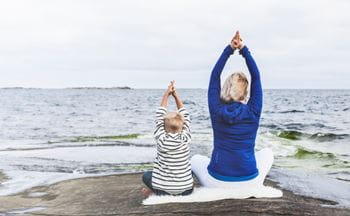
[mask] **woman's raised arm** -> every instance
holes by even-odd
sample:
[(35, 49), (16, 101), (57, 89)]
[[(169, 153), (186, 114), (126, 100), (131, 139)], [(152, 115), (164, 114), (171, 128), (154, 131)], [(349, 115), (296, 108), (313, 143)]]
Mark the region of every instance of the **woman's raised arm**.
[(224, 50), (220, 57), (216, 63), (212, 71), (209, 84), (208, 93), (208, 100), (209, 110), (211, 115), (215, 114), (218, 111), (220, 103), (221, 82), (220, 77), (224, 67), (229, 57), (229, 56), (233, 54), (234, 50), (231, 46), (232, 45), (228, 45)]
[(238, 48), (240, 50), (240, 54), (244, 57), (251, 76), (251, 83), (250, 98), (247, 105), (250, 109), (255, 115), (260, 116), (262, 108), (262, 103), (263, 97), (261, 84), (260, 75), (258, 68), (248, 48), (244, 45), (240, 35), (239, 31), (237, 31), (235, 36), (233, 39), (233, 46), (234, 48)]
[(244, 57), (251, 76), (251, 83), (250, 98), (247, 105), (249, 106), (249, 107), (253, 112), (255, 115), (260, 116), (262, 109), (262, 105), (263, 97), (262, 88), (259, 69), (258, 68), (247, 46), (245, 46), (240, 50), (240, 54)]

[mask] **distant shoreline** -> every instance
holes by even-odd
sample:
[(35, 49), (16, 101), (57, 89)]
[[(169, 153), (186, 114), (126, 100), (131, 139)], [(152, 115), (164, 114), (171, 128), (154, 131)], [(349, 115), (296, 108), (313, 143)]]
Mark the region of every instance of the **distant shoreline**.
[[(126, 90), (139, 90), (137, 89), (146, 90), (152, 90), (165, 89), (163, 88), (134, 88), (127, 86), (107, 87), (93, 87), (95, 86), (88, 87), (90, 86), (85, 87), (81, 87), (77, 86), (79, 87), (56, 87), (58, 88), (52, 87), (54, 88), (46, 87), (0, 87), (0, 90), (19, 90), (23, 89), (24, 90), (28, 89), (49, 90), (57, 90), (72, 89), (76, 89), (81, 90), (79, 89), (94, 90), (111, 90), (115, 89)], [(350, 90), (350, 88), (336, 89), (330, 89), (332, 88), (326, 89), (315, 89), (309, 88), (311, 89), (305, 88), (298, 88), (292, 89), (294, 88), (263, 88), (263, 90), (283, 90), (281, 91), (290, 90), (305, 90), (312, 91), (310, 90), (325, 91), (342, 91), (346, 90), (346, 91)], [(198, 89), (203, 90), (207, 90), (207, 88), (190, 88), (187, 87), (183, 88), (177, 88), (180, 89), (189, 89), (194, 90)]]
[(72, 87), (56, 88), (44, 88), (28, 87), (1, 87), (0, 89), (11, 89), (9, 90), (14, 89), (12, 90), (21, 89), (97, 89), (95, 90), (104, 89), (114, 89), (129, 90), (134, 89), (128, 86), (121, 86), (119, 87)]
[(129, 90), (133, 88), (126, 86), (122, 86), (120, 87), (74, 87), (64, 88), (67, 89), (116, 89)]

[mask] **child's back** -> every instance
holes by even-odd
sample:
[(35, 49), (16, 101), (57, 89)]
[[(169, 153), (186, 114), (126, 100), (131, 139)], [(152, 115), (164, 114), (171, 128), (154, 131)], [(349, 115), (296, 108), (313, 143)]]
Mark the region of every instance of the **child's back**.
[(191, 140), (191, 136), (189, 127), (190, 123), (190, 119), (189, 114), (184, 107), (179, 109), (179, 114), (183, 116), (184, 120), (182, 130), (178, 133), (169, 133), (165, 131), (164, 117), (166, 114), (166, 108), (160, 106), (156, 113), (156, 129), (154, 134), (157, 147), (157, 156), (154, 162), (154, 165), (152, 177), (152, 188), (164, 191), (171, 194), (179, 194), (185, 191), (193, 189), (193, 181), (190, 162), (190, 155), (189, 144)]
[[(154, 162), (153, 172), (148, 171), (144, 173), (143, 178), (144, 183), (156, 194), (187, 195), (193, 192), (193, 180), (190, 161), (190, 155), (189, 144), (191, 140), (190, 123), (190, 119), (189, 114), (184, 107), (175, 90), (173, 81), (165, 93), (162, 100), (161, 105), (156, 112), (156, 128), (154, 134), (154, 138), (157, 145), (157, 155)], [(174, 96), (178, 110), (178, 112), (171, 112), (167, 113), (167, 100), (170, 95)], [(151, 192), (144, 188), (143, 193), (147, 195)]]

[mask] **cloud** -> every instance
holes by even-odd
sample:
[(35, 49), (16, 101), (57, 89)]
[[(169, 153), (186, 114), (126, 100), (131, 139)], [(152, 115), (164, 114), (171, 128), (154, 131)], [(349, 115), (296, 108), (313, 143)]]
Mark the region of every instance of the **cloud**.
[[(62, 87), (87, 85), (92, 86), (110, 86), (127, 85), (143, 88), (163, 87), (169, 79), (176, 79), (179, 87), (206, 88), (211, 70), (216, 60), (236, 29), (240, 29), (245, 40), (257, 61), (262, 73), (265, 88), (348, 88), (350, 81), (348, 72), (350, 43), (348, 39), (350, 35), (350, 17), (348, 13), (350, 3), (344, 0), (332, 1), (279, 1), (275, 0), (259, 1), (239, 1), (180, 0), (176, 1), (162, 0), (79, 1), (21, 1), (5, 1), (0, 9), (0, 68), (2, 76), (0, 86)], [(243, 59), (234, 55), (230, 60), (223, 76), (237, 70), (247, 71)]]

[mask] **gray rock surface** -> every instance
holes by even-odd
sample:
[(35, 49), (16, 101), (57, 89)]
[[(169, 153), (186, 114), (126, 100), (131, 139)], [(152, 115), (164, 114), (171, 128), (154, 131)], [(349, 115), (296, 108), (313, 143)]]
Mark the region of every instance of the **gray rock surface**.
[[(22, 212), (21, 215), (140, 215), (144, 216), (173, 215), (333, 215), (350, 215), (350, 209), (343, 209), (331, 207), (322, 207), (322, 205), (334, 205), (334, 202), (306, 197), (296, 195), (288, 191), (284, 191), (284, 197), (275, 199), (262, 199), (226, 200), (198, 203), (185, 203), (165, 204), (149, 206), (143, 206), (140, 191), (143, 186), (141, 182), (141, 174), (127, 174), (123, 175), (116, 175), (69, 180), (47, 186), (34, 187), (17, 195), (0, 197), (0, 215), (17, 215), (9, 212)], [(272, 182), (267, 180), (266, 184), (277, 186)]]

